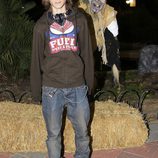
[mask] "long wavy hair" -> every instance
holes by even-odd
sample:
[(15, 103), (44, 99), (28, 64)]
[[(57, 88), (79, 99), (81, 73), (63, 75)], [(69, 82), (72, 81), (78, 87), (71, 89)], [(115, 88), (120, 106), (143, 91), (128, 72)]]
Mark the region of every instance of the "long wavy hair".
[[(42, 4), (44, 5), (45, 9), (49, 9), (50, 8), (50, 4), (49, 0), (42, 0)], [(66, 0), (66, 9), (69, 9), (73, 7), (74, 3), (73, 4), (72, 0)]]

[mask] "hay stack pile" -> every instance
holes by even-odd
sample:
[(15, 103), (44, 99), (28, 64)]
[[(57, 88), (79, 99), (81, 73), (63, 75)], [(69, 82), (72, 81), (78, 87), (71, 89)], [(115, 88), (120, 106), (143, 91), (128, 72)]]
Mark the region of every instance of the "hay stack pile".
[[(92, 146), (94, 150), (105, 149), (118, 148), (129, 147), (140, 146), (144, 144), (144, 143), (147, 139), (148, 135), (148, 131), (146, 126), (139, 111), (138, 110), (128, 106), (127, 104), (123, 103), (118, 103), (118, 104), (111, 101), (107, 101), (103, 102), (99, 101), (100, 102), (96, 101), (95, 104), (95, 114), (94, 112), (93, 120), (91, 126)], [(70, 128), (70, 123), (66, 124), (66, 128), (70, 130), (65, 131), (66, 136), (65, 139), (65, 144), (69, 144), (69, 148), (65, 148), (69, 151), (70, 149), (70, 151), (74, 149), (74, 143), (73, 145), (72, 135), (68, 137), (68, 133), (73, 133), (69, 131), (73, 128)]]
[(29, 151), (41, 151), (45, 150), (46, 151), (44, 139), (45, 141), (46, 137), (46, 136), (44, 123), (42, 115), (41, 108), (39, 105), (27, 104), (23, 104), (12, 102), (0, 102), (0, 151), (8, 152)]
[[(148, 136), (148, 131), (145, 124), (139, 111), (133, 108), (128, 107), (128, 105), (123, 103), (117, 104), (111, 101), (106, 101), (104, 102), (95, 102), (95, 111), (92, 122), (91, 127), (92, 144), (93, 150), (126, 147), (138, 146), (143, 145), (146, 140)], [(20, 152), (29, 151), (36, 151), (45, 152), (46, 150), (45, 142), (46, 136), (46, 131), (41, 110), (41, 106), (37, 105), (28, 104), (24, 104), (9, 102), (0, 102), (0, 151)], [(65, 151), (69, 152), (73, 152), (75, 150), (74, 143), (74, 135), (72, 127), (70, 122), (67, 119), (64, 134)]]

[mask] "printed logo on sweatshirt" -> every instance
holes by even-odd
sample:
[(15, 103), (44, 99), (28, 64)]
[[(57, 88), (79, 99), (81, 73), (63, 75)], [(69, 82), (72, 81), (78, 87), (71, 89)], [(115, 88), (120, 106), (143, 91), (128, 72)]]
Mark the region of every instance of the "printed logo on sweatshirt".
[(54, 54), (64, 50), (71, 50), (75, 52), (76, 52), (78, 48), (77, 49), (76, 40), (76, 31), (74, 27), (73, 23), (67, 20), (66, 20), (63, 26), (62, 26), (55, 22), (50, 26), (50, 30), (49, 35), (50, 39), (49, 43), (51, 51), (51, 54)]

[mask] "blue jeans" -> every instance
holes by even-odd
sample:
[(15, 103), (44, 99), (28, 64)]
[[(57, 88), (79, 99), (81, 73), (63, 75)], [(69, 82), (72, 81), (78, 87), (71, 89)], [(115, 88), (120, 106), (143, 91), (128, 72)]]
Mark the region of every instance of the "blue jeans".
[(61, 156), (61, 132), (62, 120), (63, 112), (65, 105), (67, 108), (67, 116), (69, 120), (70, 120), (75, 131), (75, 139), (76, 151), (74, 157), (77, 158), (89, 158), (90, 153), (89, 144), (89, 138), (87, 128), (89, 121), (90, 117), (89, 102), (88, 104), (87, 93), (87, 86), (83, 85), (83, 86), (72, 88), (59, 88), (47, 87), (43, 86), (42, 89), (42, 107), (43, 114), (45, 121), (47, 130), (47, 134), (48, 134), (46, 142), (48, 151), (48, 154), (49, 158), (60, 158)]

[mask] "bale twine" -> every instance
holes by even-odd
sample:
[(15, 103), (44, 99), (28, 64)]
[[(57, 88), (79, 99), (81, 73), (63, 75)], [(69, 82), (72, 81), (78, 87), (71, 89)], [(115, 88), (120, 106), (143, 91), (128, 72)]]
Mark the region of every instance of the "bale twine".
[[(143, 145), (147, 139), (148, 135), (148, 131), (146, 126), (143, 120), (141, 115), (138, 110), (131, 107), (124, 103), (120, 103), (118, 104), (111, 101), (100, 102), (96, 101), (95, 104), (95, 110), (92, 121), (91, 128), (92, 146), (93, 150), (130, 147), (139, 146)], [(45, 143), (46, 137), (46, 131), (41, 110), (41, 106), (37, 105), (29, 104), (25, 104), (10, 102), (0, 102), (0, 151), (6, 152), (20, 152), (35, 151), (46, 152), (46, 147)], [(70, 121), (66, 119), (66, 123), (64, 132), (64, 136), (65, 152), (75, 152), (74, 137), (74, 132), (71, 125)]]

